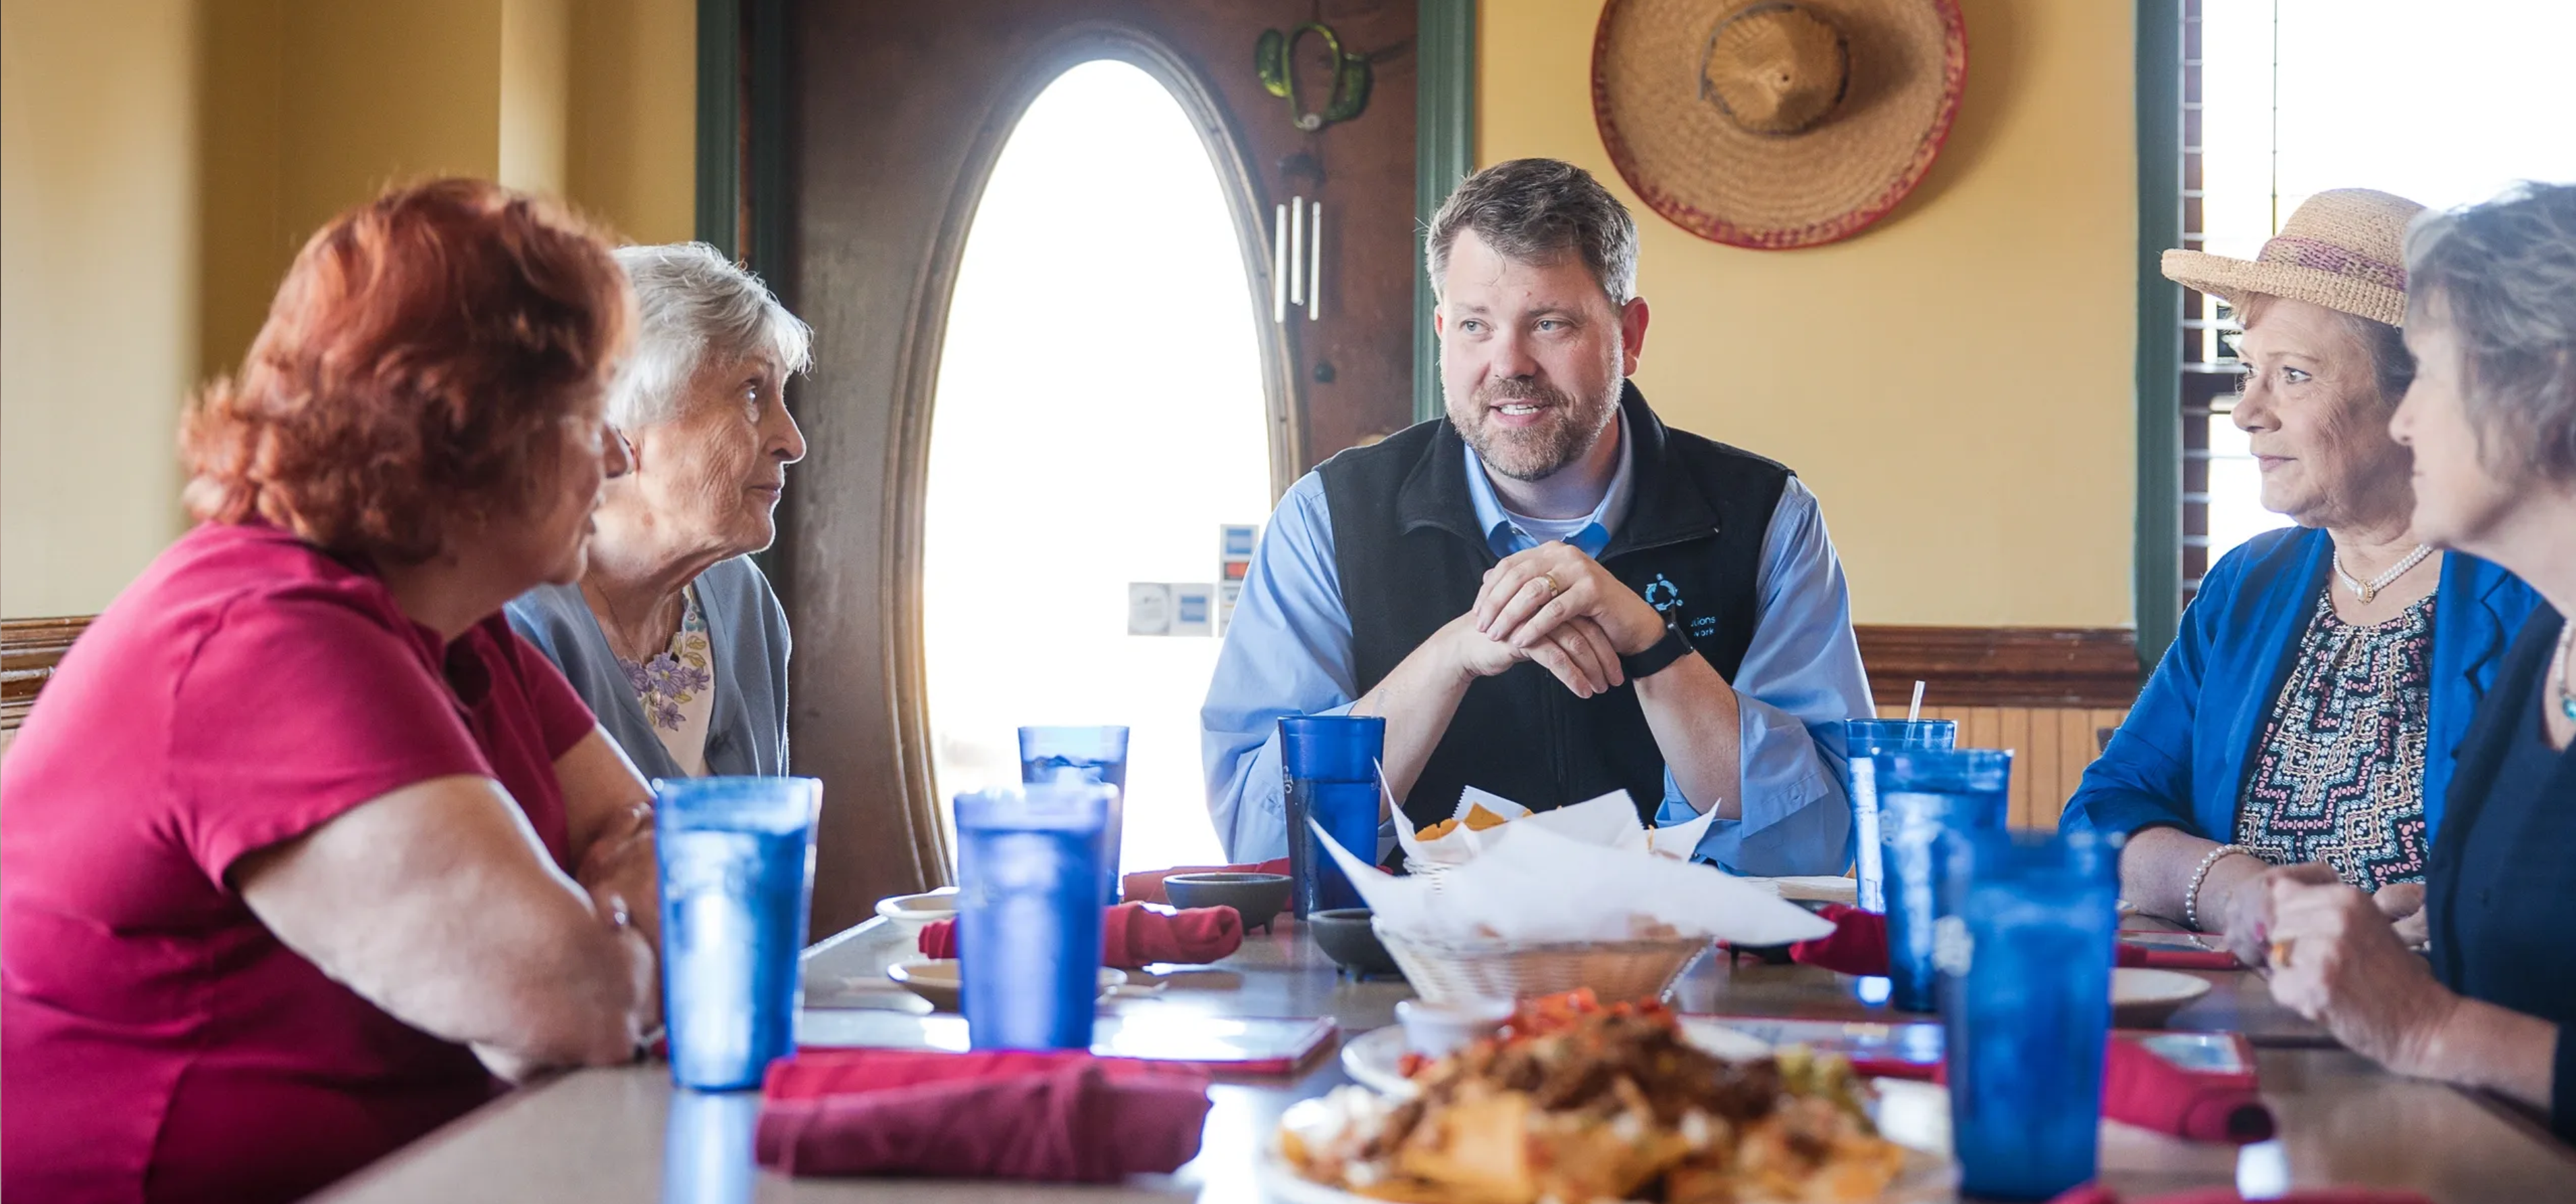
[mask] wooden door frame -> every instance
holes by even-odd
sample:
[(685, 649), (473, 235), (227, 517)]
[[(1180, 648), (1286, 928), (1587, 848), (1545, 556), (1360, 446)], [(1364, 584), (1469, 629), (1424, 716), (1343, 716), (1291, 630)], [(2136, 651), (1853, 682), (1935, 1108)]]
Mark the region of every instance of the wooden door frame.
[[(933, 241), (915, 260), (911, 308), (891, 373), (898, 389), (883, 466), (885, 515), (879, 526), (872, 611), (881, 681), (837, 683), (889, 727), (861, 740), (884, 740), (892, 780), (838, 784), (826, 797), (825, 861), (844, 856), (848, 820), (833, 820), (834, 800), (900, 795), (912, 871), (927, 886), (945, 880), (953, 852), (933, 794), (920, 569), (932, 405), (948, 309), (967, 232), (1001, 148), (1029, 104), (1066, 68), (1091, 58), (1115, 58), (1145, 69), (1173, 93), (1208, 142), (1234, 217), (1257, 312), (1266, 313), (1270, 270), (1264, 205), (1242, 132), (1174, 50), (1146, 31), (1108, 22), (1070, 26), (1029, 54), (980, 122)], [(700, 238), (749, 261), (800, 313), (811, 301), (799, 295), (795, 172), (788, 161), (793, 113), (787, 36), (798, 0), (699, 0), (698, 230)], [(1417, 0), (1420, 25), (1416, 168), (1416, 264), (1422, 227), (1473, 165), (1474, 0)], [(1286, 491), (1304, 462), (1306, 432), (1291, 327), (1260, 323), (1274, 497)], [(1428, 286), (1417, 271), (1413, 380), (1416, 417), (1439, 413), (1438, 372)], [(817, 885), (815, 921), (828, 926), (863, 919), (866, 899), (844, 898), (888, 883)], [(788, 597), (799, 597), (793, 554), (764, 560)], [(791, 613), (793, 623), (821, 622), (821, 617)]]
[[(1149, 73), (1177, 99), (1209, 149), (1235, 226), (1255, 314), (1266, 313), (1272, 278), (1257, 186), (1241, 135), (1181, 56), (1147, 31), (1111, 22), (1083, 22), (1069, 26), (1031, 51), (1007, 76), (1012, 82), (980, 120), (916, 286), (897, 373), (900, 384), (888, 468), (890, 492), (882, 579), (890, 583), (887, 686), (907, 804), (939, 815), (931, 769), (933, 736), (930, 726), (923, 574), (929, 454), (945, 334), (964, 247), (994, 168), (1028, 107), (1067, 70), (1084, 62), (1115, 58)], [(1273, 498), (1285, 492), (1303, 458), (1303, 433), (1288, 325), (1258, 321)], [(933, 824), (947, 858), (954, 859), (945, 825)]]

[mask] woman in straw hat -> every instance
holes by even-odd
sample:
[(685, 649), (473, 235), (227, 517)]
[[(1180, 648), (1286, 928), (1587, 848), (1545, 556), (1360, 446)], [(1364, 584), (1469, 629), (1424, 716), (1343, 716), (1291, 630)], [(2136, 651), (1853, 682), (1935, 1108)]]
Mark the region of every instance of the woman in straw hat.
[(2547, 601), (2523, 626), (2463, 742), (2427, 883), (2431, 960), (2408, 953), (2372, 901), (2341, 885), (2285, 884), (2274, 889), (2270, 987), (2278, 1000), (2327, 1025), (2340, 1042), (2401, 1072), (2489, 1089), (2544, 1110), (2561, 1138), (2576, 1137), (2576, 965), (2566, 953), (2576, 922), (2576, 889), (2566, 870), (2576, 845), (2576, 627), (2561, 616), (2576, 613), (2576, 185), (2543, 187), (2421, 225), (2408, 245), (2415, 288), (2406, 338), (2422, 369), (2392, 423), (2392, 434), (2414, 452), (2415, 531), (2428, 540), (2488, 557), (2529, 579)]
[(2415, 367), (2398, 331), (2406, 316), (2404, 229), (2422, 206), (2381, 192), (2340, 189), (2311, 197), (2252, 262), (2171, 250), (2162, 259), (2166, 276), (2232, 303), (2242, 322), (2243, 389), (2232, 414), (2260, 465), (2262, 503), (2298, 525), (2258, 536), (2225, 556), (2207, 574), (2176, 638), (2135, 706), (2065, 809), (2068, 827), (2127, 833), (2122, 893), (2143, 909), (2225, 937), (2228, 948), (2252, 965), (2264, 956), (2272, 880), (2343, 883), (2368, 893), (2420, 935), (2422, 886), (2460, 738), (2509, 638), (2535, 604), (2534, 594), (2504, 571), (2466, 555), (2436, 552), (2414, 527), (2409, 452), (2388, 435), (2388, 418), (2411, 382)]

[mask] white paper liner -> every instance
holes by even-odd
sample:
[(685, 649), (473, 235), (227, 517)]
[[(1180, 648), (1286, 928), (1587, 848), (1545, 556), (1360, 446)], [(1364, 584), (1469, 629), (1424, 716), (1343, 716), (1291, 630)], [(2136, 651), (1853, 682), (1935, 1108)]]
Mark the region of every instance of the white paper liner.
[(1738, 879), (1712, 866), (1657, 856), (1642, 849), (1587, 843), (1524, 820), (1511, 826), (1525, 829), (1442, 875), (1437, 889), (1426, 877), (1387, 875), (1350, 853), (1315, 824), (1315, 832), (1379, 919), (1403, 935), (1441, 941), (1491, 940), (1515, 943), (1625, 940), (1656, 924), (1678, 933), (1751, 946), (1781, 945), (1830, 935), (1834, 926), (1761, 885)]

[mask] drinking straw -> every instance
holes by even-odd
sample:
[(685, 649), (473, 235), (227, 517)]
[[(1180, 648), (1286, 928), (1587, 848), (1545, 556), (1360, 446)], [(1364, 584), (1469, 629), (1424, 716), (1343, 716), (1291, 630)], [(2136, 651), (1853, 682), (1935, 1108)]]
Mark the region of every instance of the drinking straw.
[(1914, 684), (1911, 703), (1908, 714), (1908, 723), (1918, 721), (1926, 686), (1925, 681), (1917, 680)]

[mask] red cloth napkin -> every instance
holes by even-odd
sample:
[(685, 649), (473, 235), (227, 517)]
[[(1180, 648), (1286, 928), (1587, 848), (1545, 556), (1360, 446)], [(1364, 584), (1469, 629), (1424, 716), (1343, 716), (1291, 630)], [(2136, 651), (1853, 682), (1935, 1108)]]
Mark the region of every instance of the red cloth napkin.
[(2117, 942), (2115, 946), (2115, 964), (2119, 966), (2191, 971), (2211, 971), (2236, 970), (2244, 968), (2234, 955), (2224, 950), (2201, 950)]
[[(1818, 914), (1835, 924), (1835, 932), (1825, 937), (1791, 945), (1791, 960), (1851, 975), (1886, 975), (1888, 959), (1885, 917), (1850, 905), (1831, 904)], [(2243, 969), (2234, 956), (2226, 951), (2197, 950), (2114, 942), (2116, 966), (2203, 971)]]
[[(2200, 1074), (2184, 1070), (2135, 1042), (2114, 1036), (2107, 1042), (2101, 1108), (2103, 1117), (2193, 1141), (2245, 1144), (2269, 1139), (2276, 1131), (2275, 1119), (2256, 1091), (2251, 1076)], [(1946, 1082), (1945, 1066), (1872, 1059), (1854, 1062), (1854, 1069), (1866, 1076)]]
[(2245, 1144), (2269, 1139), (2276, 1131), (2274, 1118), (2250, 1082), (2231, 1076), (2197, 1074), (2185, 1070), (2132, 1041), (2115, 1038), (2108, 1042), (2103, 1083), (2103, 1116), (2193, 1141)]
[[(1153, 963), (1208, 964), (1230, 955), (1241, 947), (1244, 929), (1240, 914), (1232, 907), (1195, 908), (1166, 914), (1132, 901), (1103, 910), (1104, 946), (1103, 965), (1123, 969), (1138, 969)], [(924, 926), (916, 943), (925, 957), (945, 959), (958, 956), (954, 920), (942, 920)]]
[(1888, 974), (1888, 950), (1885, 917), (1851, 905), (1829, 903), (1818, 914), (1835, 925), (1835, 931), (1826, 937), (1791, 944), (1789, 952), (1792, 961), (1853, 975), (1877, 976)]
[(1134, 1173), (1168, 1173), (1196, 1157), (1208, 1107), (1206, 1073), (1187, 1068), (1094, 1056), (1080, 1051), (947, 1053), (879, 1050), (806, 1051), (773, 1064), (765, 1081), (756, 1139), (758, 1162), (788, 1175), (906, 1175), (1106, 1183)]
[[(2412, 1191), (2355, 1187), (2329, 1187), (2293, 1190), (2283, 1195), (2264, 1198), (2264, 1204), (2433, 1204), (2428, 1198)], [(2128, 1204), (2248, 1204), (2233, 1188), (2215, 1187), (2138, 1199)], [(2054, 1199), (2050, 1204), (2122, 1204), (2123, 1198), (2113, 1190), (2096, 1184), (2087, 1184), (2069, 1190)]]
[(1288, 874), (1290, 868), (1286, 858), (1257, 863), (1217, 866), (1179, 866), (1161, 870), (1130, 873), (1122, 877), (1122, 899), (1126, 902), (1168, 903), (1164, 880), (1174, 875), (1218, 872)]

